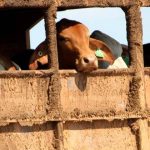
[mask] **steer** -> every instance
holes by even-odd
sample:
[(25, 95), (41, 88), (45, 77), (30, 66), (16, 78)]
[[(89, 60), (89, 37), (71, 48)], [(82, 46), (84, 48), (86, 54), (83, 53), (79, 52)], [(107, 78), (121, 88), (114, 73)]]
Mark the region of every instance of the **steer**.
[[(144, 67), (150, 67), (150, 43), (145, 43), (147, 44), (143, 44), (143, 53), (144, 63)], [(123, 50), (122, 57), (125, 58), (125, 61), (128, 66), (129, 64), (130, 58), (128, 46), (127, 45), (123, 45), (122, 43), (122, 46)]]
[(150, 67), (150, 43), (147, 43), (143, 45), (143, 50), (144, 52), (143, 51), (144, 57), (144, 67)]
[[(77, 71), (82, 72), (88, 72), (101, 68), (101, 64), (102, 62), (106, 62), (110, 65), (112, 65), (115, 61), (116, 57), (115, 56), (111, 51), (111, 50), (104, 42), (90, 37), (89, 31), (87, 27), (81, 23), (73, 20), (63, 19), (56, 24), (57, 32), (57, 46), (58, 52), (59, 68), (62, 69), (77, 69)], [(39, 69), (43, 65), (48, 64), (48, 58), (47, 53), (46, 40), (40, 44), (36, 49), (30, 60), (29, 67), (29, 69)]]
[(4, 56), (0, 55), (0, 70), (8, 70), (9, 71), (20, 70), (20, 67), (15, 63), (8, 58)]
[(20, 66), (21, 70), (29, 70), (29, 64), (28, 66), (29, 62), (29, 61), (31, 57), (33, 54), (34, 50), (32, 49), (29, 49), (22, 51), (18, 53), (11, 57), (11, 60)]
[(106, 34), (100, 31), (97, 30), (93, 32), (90, 37), (91, 37), (104, 42), (109, 48), (110, 49), (112, 54), (114, 55), (115, 59), (115, 61), (113, 65), (111, 65), (107, 62), (104, 61), (100, 64), (102, 68), (127, 68), (127, 66), (123, 59), (122, 58), (122, 53), (123, 51), (122, 46), (118, 41)]

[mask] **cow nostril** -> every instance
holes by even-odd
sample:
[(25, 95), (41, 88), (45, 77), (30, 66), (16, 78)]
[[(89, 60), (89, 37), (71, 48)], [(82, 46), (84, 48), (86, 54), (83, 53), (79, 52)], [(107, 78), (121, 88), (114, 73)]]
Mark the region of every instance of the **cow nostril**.
[(84, 57), (83, 59), (85, 63), (89, 63), (89, 59)]

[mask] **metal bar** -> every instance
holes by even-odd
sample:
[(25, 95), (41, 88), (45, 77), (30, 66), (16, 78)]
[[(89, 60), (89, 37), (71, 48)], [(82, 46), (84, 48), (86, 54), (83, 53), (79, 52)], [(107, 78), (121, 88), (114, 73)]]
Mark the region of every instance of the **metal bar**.
[[(143, 111), (147, 108), (146, 107), (145, 86), (144, 85), (145, 78), (144, 77), (144, 67), (143, 58), (142, 39), (142, 24), (140, 8), (138, 1), (136, 5), (125, 7), (128, 9), (125, 9), (127, 24), (127, 31), (128, 43), (130, 52), (131, 60), (131, 69), (132, 67), (135, 71), (135, 76), (134, 76), (132, 81), (131, 82), (129, 97), (129, 102), (132, 108), (133, 109), (137, 109), (139, 106), (139, 111)], [(147, 119), (138, 119), (137, 121), (138, 131), (136, 135), (137, 137), (137, 141), (138, 145), (137, 146), (139, 150), (145, 150), (149, 149), (149, 145), (148, 130), (148, 126)]]
[(149, 132), (147, 131), (149, 131), (148, 127), (148, 123), (147, 119), (140, 119), (136, 122), (138, 122), (139, 130), (139, 134), (138, 132), (139, 136), (139, 150), (148, 150), (150, 148), (149, 139)]
[(46, 39), (48, 51), (49, 61), (49, 68), (53, 68), (57, 70), (58, 70), (59, 67), (58, 62), (57, 46), (56, 33), (56, 25), (55, 21), (56, 15), (56, 6), (55, 2), (52, 2), (49, 8), (47, 9), (44, 18), (45, 16), (45, 23), (46, 35)]
[(36, 1), (38, 0), (28, 0), (30, 1), (24, 0), (10, 0), (12, 1), (8, 0), (4, 0), (0, 1), (0, 8), (34, 8), (32, 7), (41, 8), (39, 7), (43, 8), (47, 8), (50, 4), (51, 2), (47, 0), (41, 1), (43, 0)]
[(87, 7), (122, 7), (132, 5), (136, 3), (136, 0), (125, 0), (127, 1), (121, 0), (104, 0), (106, 1), (102, 0), (81, 0), (83, 1), (79, 0), (67, 0), (69, 1), (64, 0), (60, 0), (58, 4), (58, 6), (61, 8), (65, 8), (63, 9), (68, 8), (66, 9), (71, 8), (77, 8), (82, 7), (80, 8)]
[[(141, 17), (140, 6), (138, 5), (132, 5), (134, 6), (126, 7), (125, 11), (127, 23), (127, 34), (129, 50), (131, 58), (131, 67), (134, 71), (135, 69), (135, 77), (133, 78), (133, 82), (131, 83), (131, 93), (132, 93), (129, 98), (130, 98), (132, 102), (133, 100), (138, 101), (139, 105), (140, 105), (141, 109), (145, 110), (145, 98), (144, 79), (144, 65), (143, 60), (142, 41), (142, 24)], [(133, 86), (135, 87), (132, 88), (132, 85)], [(133, 92), (135, 91), (135, 93)], [(134, 88), (134, 91), (133, 90)]]
[(63, 143), (63, 123), (61, 122), (57, 122), (56, 125), (56, 130), (55, 128), (56, 135), (55, 133), (56, 139), (56, 144), (57, 142), (56, 149), (59, 150), (63, 150), (64, 149), (63, 146), (64, 148)]
[[(58, 69), (59, 71), (58, 56), (57, 49), (56, 30), (56, 25), (55, 21), (56, 15), (56, 4), (53, 0), (50, 6), (47, 10), (45, 14), (45, 20), (46, 34), (46, 38), (48, 50), (49, 64), (49, 68), (52, 68), (57, 71), (56, 72), (51, 78), (49, 85), (48, 93), (49, 97), (49, 101), (47, 104), (47, 110), (48, 116), (51, 116), (52, 110), (54, 110), (54, 112), (58, 114), (58, 118), (61, 118), (62, 111), (61, 109), (60, 98), (60, 94), (61, 86), (59, 74)], [(58, 121), (55, 125), (55, 135), (56, 141), (55, 139), (56, 149), (59, 150), (63, 150), (63, 126), (62, 122)]]

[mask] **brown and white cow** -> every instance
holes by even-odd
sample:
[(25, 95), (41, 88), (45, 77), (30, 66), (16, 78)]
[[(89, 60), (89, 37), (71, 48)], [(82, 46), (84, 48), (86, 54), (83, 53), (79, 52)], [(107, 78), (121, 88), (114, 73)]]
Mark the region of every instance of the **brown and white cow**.
[[(59, 67), (61, 69), (77, 69), (77, 71), (82, 72), (89, 72), (95, 70), (99, 68), (101, 62), (108, 62), (111, 66), (115, 61), (115, 57), (112, 53), (109, 47), (103, 42), (90, 37), (89, 31), (87, 27), (81, 23), (73, 20), (63, 19), (62, 20), (58, 22), (56, 26), (57, 28), (57, 47), (58, 51)], [(37, 47), (33, 55), (30, 60), (29, 69), (40, 69), (40, 66), (44, 65), (48, 63), (47, 51), (46, 46), (46, 41), (44, 41)]]

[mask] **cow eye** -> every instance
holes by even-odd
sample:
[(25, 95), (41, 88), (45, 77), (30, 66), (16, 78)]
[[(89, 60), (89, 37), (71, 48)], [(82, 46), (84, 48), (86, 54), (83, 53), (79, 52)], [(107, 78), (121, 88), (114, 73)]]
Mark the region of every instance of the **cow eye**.
[(60, 41), (65, 42), (69, 41), (69, 39), (65, 37), (61, 37), (60, 35), (59, 39)]
[(42, 56), (43, 54), (42, 50), (41, 52), (40, 50), (38, 53), (38, 56)]

